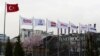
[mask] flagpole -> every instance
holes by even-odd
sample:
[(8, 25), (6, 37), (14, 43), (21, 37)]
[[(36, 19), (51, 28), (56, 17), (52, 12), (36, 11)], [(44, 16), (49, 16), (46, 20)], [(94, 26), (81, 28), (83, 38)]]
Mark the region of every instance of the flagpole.
[[(5, 42), (6, 33), (5, 35), (6, 26), (6, 1), (5, 3), (4, 14), (4, 34), (3, 32), (4, 36), (4, 44)], [(4, 50), (4, 55), (5, 53), (5, 48)], [(5, 47), (5, 46), (4, 45), (4, 47)]]
[(48, 21), (46, 17), (46, 34), (48, 31), (48, 26), (47, 21)]
[[(34, 17), (32, 17), (31, 21), (32, 19), (32, 34), (31, 38), (33, 38), (34, 34)], [(32, 44), (31, 41), (32, 42), (30, 38), (30, 45)], [(32, 53), (32, 56), (33, 56), (33, 50), (32, 51), (31, 55)], [(33, 46), (30, 47), (33, 48)]]
[[(57, 30), (58, 40), (58, 47), (57, 52), (57, 56), (60, 56), (59, 53), (60, 42), (59, 41), (59, 32), (60, 26), (58, 24), (59, 24), (59, 20), (56, 21), (58, 22), (57, 26)], [(58, 28), (58, 26), (59, 26), (59, 27)]]
[[(46, 17), (46, 35), (48, 31), (48, 21), (47, 23), (48, 19)], [(45, 43), (46, 45), (45, 56), (47, 56), (47, 37)], [(47, 34), (47, 36), (48, 36), (48, 35)]]
[[(33, 16), (32, 23), (32, 34), (31, 38), (33, 38), (34, 32), (34, 18)], [(32, 42), (30, 38), (30, 44), (31, 46), (31, 42)], [(33, 50), (32, 51), (31, 55), (32, 53), (32, 56), (33, 56)], [(33, 48), (33, 46), (30, 47)]]
[(33, 31), (32, 37), (34, 34), (34, 18), (33, 16), (32, 23), (32, 33)]
[(20, 35), (21, 33), (20, 27), (21, 29), (20, 22), (21, 16), (19, 16), (19, 36), (22, 36)]
[(68, 31), (69, 39), (68, 37), (69, 45), (69, 53), (68, 51), (69, 55), (70, 56), (70, 45), (71, 47), (70, 42), (70, 21), (69, 23)]
[[(79, 40), (80, 43), (79, 42), (80, 46), (80, 49), (79, 56), (81, 56), (81, 53), (82, 49), (81, 51), (82, 46), (81, 43), (82, 44), (81, 40), (81, 36), (80, 36), (82, 33), (82, 31), (79, 26), (79, 35), (78, 35), (80, 42)], [(79, 25), (80, 27), (80, 22)]]
[(57, 28), (58, 32), (58, 49), (57, 56), (59, 56), (59, 49), (60, 45), (59, 40), (59, 28)]
[(5, 1), (5, 6), (4, 17), (4, 43), (5, 41), (5, 36), (6, 24), (6, 3)]

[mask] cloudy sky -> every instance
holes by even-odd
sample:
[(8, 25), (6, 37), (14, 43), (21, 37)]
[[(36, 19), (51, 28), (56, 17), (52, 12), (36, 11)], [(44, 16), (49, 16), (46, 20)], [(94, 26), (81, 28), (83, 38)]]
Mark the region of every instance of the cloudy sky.
[(97, 25), (97, 31), (100, 32), (100, 27), (99, 23), (100, 24), (99, 20), (100, 16), (100, 0), (0, 0), (0, 33), (3, 33), (3, 29), (4, 11), (5, 2), (10, 4), (11, 3), (18, 3), (19, 5), (19, 10), (18, 12), (10, 13), (6, 13), (6, 34), (11, 37), (14, 37), (18, 35), (19, 28), (18, 24), (19, 26), (19, 16), (22, 16), (28, 18), (36, 17), (39, 18), (43, 18), (43, 19), (47, 18), (51, 20), (55, 20), (53, 21), (59, 20), (63, 22), (69, 22), (69, 21), (77, 25), (80, 23), (85, 24), (92, 24), (96, 23)]

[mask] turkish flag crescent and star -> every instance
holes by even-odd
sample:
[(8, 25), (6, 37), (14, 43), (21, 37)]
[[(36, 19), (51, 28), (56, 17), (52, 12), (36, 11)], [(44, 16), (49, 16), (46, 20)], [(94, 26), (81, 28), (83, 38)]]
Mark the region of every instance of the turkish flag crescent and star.
[(7, 12), (15, 12), (19, 10), (18, 4), (7, 4)]

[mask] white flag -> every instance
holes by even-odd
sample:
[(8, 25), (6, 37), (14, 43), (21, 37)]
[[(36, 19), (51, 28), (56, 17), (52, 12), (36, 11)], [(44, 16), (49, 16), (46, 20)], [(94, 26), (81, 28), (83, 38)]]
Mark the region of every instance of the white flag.
[(69, 24), (65, 23), (58, 21), (58, 28), (68, 28), (68, 25)]
[(53, 21), (47, 20), (47, 26), (50, 27), (57, 27), (57, 23)]
[(72, 31), (72, 33), (79, 31), (78, 30), (78, 26), (74, 25), (73, 23), (69, 23), (70, 31)]
[(79, 25), (80, 29), (81, 30), (83, 30), (87, 31), (88, 29), (88, 25), (79, 24), (81, 25)]
[(82, 33), (84, 32), (85, 34), (88, 30), (88, 25), (79, 24), (79, 32)]
[(93, 25), (89, 24), (88, 27), (88, 31), (91, 32), (96, 32), (96, 29)]
[(35, 25), (36, 26), (44, 26), (45, 24), (45, 20), (41, 19), (34, 19)]
[(78, 29), (78, 26), (74, 25), (73, 23), (69, 23), (69, 27), (72, 29)]
[(20, 23), (23, 25), (32, 25), (33, 22), (32, 19), (28, 19), (23, 17), (20, 17)]

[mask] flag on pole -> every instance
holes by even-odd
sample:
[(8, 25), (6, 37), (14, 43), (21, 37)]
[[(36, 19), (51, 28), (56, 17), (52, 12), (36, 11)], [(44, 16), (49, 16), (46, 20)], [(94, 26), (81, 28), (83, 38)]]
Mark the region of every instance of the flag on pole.
[(96, 27), (92, 26), (94, 25), (89, 24), (88, 27), (88, 31), (91, 32), (96, 32)]
[(57, 26), (55, 22), (50, 22), (50, 26), (52, 27), (56, 27)]
[(73, 23), (69, 23), (69, 27), (72, 29), (78, 29), (78, 26), (74, 25)]
[(44, 26), (45, 24), (45, 20), (41, 19), (34, 19), (35, 25), (36, 26)]
[(22, 25), (32, 25), (33, 24), (33, 20), (32, 19), (28, 19), (23, 17), (22, 16), (20, 20)]
[(15, 12), (19, 10), (18, 4), (7, 4), (7, 12)]
[(47, 23), (48, 27), (57, 27), (57, 23), (53, 21), (47, 20)]
[(71, 30), (73, 34), (75, 29), (76, 32), (78, 30), (78, 26), (74, 25), (76, 24), (70, 23), (69, 24), (70, 32)]
[(88, 25), (79, 24), (79, 30), (80, 32), (84, 30), (85, 31), (87, 32), (88, 30)]
[(58, 28), (68, 28), (68, 25), (69, 24), (65, 23), (58, 21)]
[(4, 17), (4, 40), (5, 42), (5, 38), (6, 28), (6, 12), (15, 12), (19, 10), (18, 4), (6, 4), (5, 2), (5, 6)]

